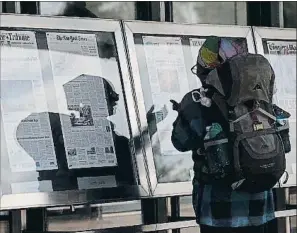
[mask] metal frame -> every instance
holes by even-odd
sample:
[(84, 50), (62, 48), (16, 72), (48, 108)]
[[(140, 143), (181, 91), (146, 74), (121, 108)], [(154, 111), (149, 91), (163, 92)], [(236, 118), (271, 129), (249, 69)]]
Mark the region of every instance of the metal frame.
[[(213, 35), (222, 36), (247, 38), (247, 42), (248, 48), (251, 53), (255, 53), (254, 44), (251, 27), (235, 26), (202, 25), (200, 25), (165, 23), (149, 22), (142, 22), (124, 21), (124, 31), (127, 42), (127, 49), (130, 62), (133, 80), (135, 94), (138, 105), (138, 111), (140, 124), (142, 128), (147, 128), (146, 111), (145, 112), (144, 98), (142, 90), (140, 75), (136, 53), (133, 34), (136, 33), (140, 33), (156, 35), (174, 35), (205, 36), (209, 36)], [(192, 191), (192, 182), (162, 183), (158, 183), (157, 178), (152, 148), (148, 132), (142, 132), (145, 156), (148, 168), (148, 172), (152, 189), (152, 195), (156, 197), (179, 195), (190, 195)]]
[[(91, 233), (113, 233), (119, 232), (128, 233), (133, 232), (137, 233), (144, 232), (156, 232), (164, 230), (177, 229), (182, 229), (186, 228), (197, 227), (198, 233), (199, 231), (199, 226), (196, 221), (193, 216), (193, 218), (188, 220), (176, 222), (162, 223), (156, 224), (142, 225), (128, 226), (122, 227), (110, 228), (95, 230), (87, 230), (82, 232)], [(296, 216), (296, 210), (292, 210), (290, 211), (282, 211), (276, 212), (276, 218), (287, 218)], [(24, 233), (34, 233), (37, 231), (26, 231), (25, 229)], [(59, 232), (51, 231), (46, 231), (49, 233), (57, 233)]]
[(278, 11), (279, 25), (282, 29), (284, 26), (284, 5), (283, 1), (280, 1), (278, 4)]
[[(277, 28), (257, 27), (253, 27), (253, 32), (255, 44), (256, 49), (258, 54), (264, 54), (263, 43), (263, 39), (280, 40), (296, 40), (296, 29), (282, 28)], [(281, 187), (287, 187), (296, 186), (296, 174), (289, 174), (289, 178), (286, 184), (282, 184)]]
[[(135, 169), (135, 174), (137, 174), (140, 184), (129, 186), (107, 189), (85, 190), (64, 191), (44, 193), (34, 193), (18, 194), (4, 195), (1, 197), (0, 210), (19, 209), (23, 208), (57, 206), (74, 205), (84, 203), (98, 201), (116, 201), (120, 198), (129, 199), (136, 199), (147, 196), (150, 194), (145, 166), (144, 165), (144, 159), (140, 150), (136, 155), (132, 155)], [(13, 28), (26, 28), (30, 30), (39, 29), (53, 29), (57, 30), (62, 29), (64, 30), (89, 31), (99, 32), (97, 31), (113, 32), (115, 37), (123, 81), (124, 89), (128, 106), (133, 106), (134, 104), (131, 87), (128, 67), (120, 22), (116, 20), (90, 19), (58, 17), (49, 17), (35, 16), (19, 15), (1, 14), (0, 28), (4, 27)], [(131, 123), (130, 127), (132, 132), (132, 137), (135, 137), (139, 135), (138, 125), (136, 123), (136, 114), (134, 108), (128, 108), (128, 117)], [(124, 197), (121, 197), (122, 193), (126, 193)]]

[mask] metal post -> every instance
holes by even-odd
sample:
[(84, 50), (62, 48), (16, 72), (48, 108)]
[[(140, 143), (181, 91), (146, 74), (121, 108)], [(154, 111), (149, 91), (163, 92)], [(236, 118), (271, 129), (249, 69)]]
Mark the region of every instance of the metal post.
[(20, 1), (13, 2), (15, 3), (15, 12), (13, 13), (20, 14), (21, 12), (21, 5)]
[(47, 230), (47, 213), (46, 208), (31, 208), (33, 209), (28, 209), (26, 212), (26, 231), (30, 232), (36, 232), (40, 233), (48, 231)]
[[(143, 222), (145, 225), (152, 224), (163, 223), (167, 222), (168, 218), (168, 214), (167, 207), (166, 198), (153, 198), (151, 199), (142, 199), (141, 202), (142, 216)], [(162, 231), (154, 231), (150, 233), (167, 233), (167, 229)]]
[[(285, 232), (286, 233), (290, 233), (291, 231), (290, 217), (286, 217), (285, 220), (286, 227)], [(285, 202), (286, 206), (288, 204), (290, 204), (290, 194), (289, 190), (290, 192), (289, 188), (286, 188), (285, 191)]]
[(166, 21), (165, 18), (165, 2), (163, 1), (161, 1), (159, 2), (160, 6), (160, 20), (161, 22), (165, 22)]
[[(285, 188), (275, 188), (274, 190), (273, 188), (274, 193), (275, 203), (275, 208), (278, 212), (280, 210), (285, 210), (286, 208), (286, 201)], [(276, 225), (276, 227), (272, 229), (271, 233), (284, 233), (284, 232), (286, 228), (286, 219), (284, 218), (278, 218), (275, 223)]]
[(173, 22), (173, 2), (171, 1), (166, 1), (165, 4), (165, 21), (168, 22)]
[(279, 1), (278, 3), (279, 5), (278, 9), (279, 11), (279, 15), (278, 13), (279, 17), (279, 25), (282, 29), (284, 26), (284, 5), (283, 1)]
[(9, 225), (10, 233), (21, 233), (22, 231), (22, 214), (21, 210), (11, 210), (9, 213)]
[[(175, 196), (177, 197), (172, 197), (170, 198), (171, 214), (171, 221), (179, 221), (180, 215), (180, 197)], [(174, 229), (173, 228), (172, 233), (179, 233), (181, 232), (180, 229)]]

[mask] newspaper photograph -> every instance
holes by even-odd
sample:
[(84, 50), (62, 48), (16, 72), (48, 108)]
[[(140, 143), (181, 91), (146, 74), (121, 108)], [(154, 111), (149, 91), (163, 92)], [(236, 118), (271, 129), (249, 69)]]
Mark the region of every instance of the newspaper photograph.
[(275, 74), (275, 84), (276, 92), (274, 95), (274, 101), (277, 105), (290, 113), (291, 117), (289, 118), (290, 130), (291, 152), (286, 156), (287, 162), (287, 171), (291, 174), (297, 171), (291, 166), (296, 165), (296, 84), (296, 41), (267, 41), (267, 49), (268, 53), (264, 55), (270, 62), (274, 70)]
[(69, 169), (80, 168), (117, 166), (117, 160), (111, 124), (107, 118), (109, 116), (107, 99), (105, 92), (103, 78), (96, 76), (80, 75), (69, 82), (63, 85), (65, 92), (66, 102), (69, 115), (60, 114), (67, 160)]
[[(10, 169), (14, 172), (36, 171), (57, 169), (57, 164), (52, 135), (49, 118), (48, 114), (43, 117), (39, 117), (38, 112), (48, 112), (43, 80), (42, 77), (38, 51), (34, 32), (24, 31), (4, 31), (0, 30), (0, 37), (1, 63), (1, 113), (6, 146), (9, 159)], [(1, 154), (3, 149), (1, 144)]]
[[(154, 108), (154, 112), (157, 122), (157, 133), (151, 137), (153, 146), (158, 148), (160, 155), (155, 155), (155, 161), (157, 173), (165, 169), (161, 167), (166, 164), (167, 168), (166, 174), (159, 177), (159, 182), (169, 182), (176, 181), (176, 179), (189, 180), (190, 178), (189, 169), (192, 165), (191, 157), (177, 151), (171, 143), (171, 139), (172, 125), (177, 116), (177, 112), (172, 109), (171, 99), (180, 102), (183, 97), (190, 89), (188, 82), (186, 69), (185, 67), (183, 49), (180, 37), (166, 37), (142, 36), (146, 60), (147, 71), (151, 88), (151, 96)], [(169, 168), (178, 165), (178, 167), (171, 169)], [(151, 107), (146, 104), (146, 109)]]

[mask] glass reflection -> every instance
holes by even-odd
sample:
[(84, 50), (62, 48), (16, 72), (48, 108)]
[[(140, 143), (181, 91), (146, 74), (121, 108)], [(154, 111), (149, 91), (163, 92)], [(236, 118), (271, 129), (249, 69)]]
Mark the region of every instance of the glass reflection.
[(134, 184), (134, 180), (129, 140), (130, 138), (119, 65), (113, 33), (100, 33), (94, 34), (54, 32), (7, 31), (1, 30), (0, 38), (1, 46), (1, 132), (5, 135), (1, 139), (1, 177), (6, 177), (2, 184), (3, 193), (45, 192), (62, 190), (107, 188)]
[(177, 2), (173, 2), (173, 21), (179, 23), (189, 23), (212, 24), (237, 25), (247, 25), (247, 11), (246, 2), (202, 2), (204, 1), (198, 2), (181, 2), (175, 1)]
[(136, 9), (135, 2), (100, 2), (96, 1), (92, 2), (86, 1), (74, 2), (68, 1), (70, 2), (40, 2), (39, 7), (41, 15), (58, 15), (80, 17), (102, 18), (115, 19), (132, 20), (136, 19)]

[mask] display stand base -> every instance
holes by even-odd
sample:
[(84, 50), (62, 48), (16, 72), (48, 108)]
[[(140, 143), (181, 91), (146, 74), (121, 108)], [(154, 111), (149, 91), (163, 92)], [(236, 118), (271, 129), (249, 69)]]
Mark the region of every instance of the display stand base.
[[(162, 223), (166, 223), (168, 220), (168, 215), (166, 198), (153, 198), (151, 199), (142, 199), (141, 201), (142, 217), (144, 226), (145, 225)], [(160, 231), (153, 231), (149, 233), (167, 233), (167, 230), (164, 230)]]

